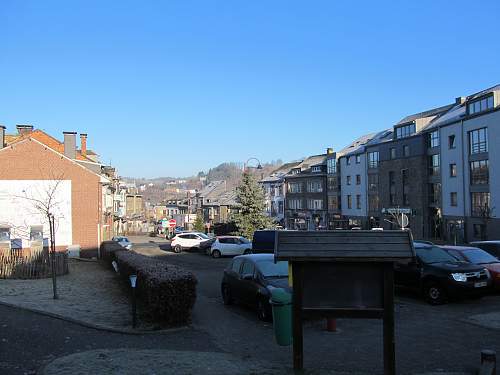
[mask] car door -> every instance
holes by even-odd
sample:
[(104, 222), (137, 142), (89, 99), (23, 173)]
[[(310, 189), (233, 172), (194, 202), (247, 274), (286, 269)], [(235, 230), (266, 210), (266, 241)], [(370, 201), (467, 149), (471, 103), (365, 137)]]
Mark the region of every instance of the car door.
[(227, 250), (227, 238), (219, 238), (218, 241), (216, 248), (220, 251), (222, 255), (228, 255)]
[(416, 260), (407, 264), (399, 263), (395, 263), (395, 285), (415, 289), (420, 289), (420, 283), (422, 263), (418, 257), (416, 257)]
[(228, 238), (227, 241), (227, 254), (230, 255), (240, 255), (238, 251), (238, 247), (237, 240), (236, 238)]
[[(256, 305), (257, 299), (257, 295), (259, 288), (258, 281), (256, 277), (257, 274), (254, 263), (248, 259), (245, 259), (241, 268), (240, 273), (240, 293), (243, 303), (253, 306)], [(251, 279), (245, 279), (246, 276), (251, 276)]]

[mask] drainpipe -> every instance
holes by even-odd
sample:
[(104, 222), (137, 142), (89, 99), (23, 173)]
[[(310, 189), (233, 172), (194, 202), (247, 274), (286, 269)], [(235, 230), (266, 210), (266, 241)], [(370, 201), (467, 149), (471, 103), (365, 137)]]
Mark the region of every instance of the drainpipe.
[[(461, 142), (462, 172), (462, 179), (463, 201), (463, 228), (464, 242), (467, 243), (469, 242), (468, 239), (467, 223), (466, 216), (466, 201), (465, 182), (466, 184), (465, 177), (465, 173), (466, 169), (464, 151), (464, 137), (463, 120), (461, 120), (460, 133), (461, 138)], [(466, 147), (465, 150), (468, 150), (468, 147)]]

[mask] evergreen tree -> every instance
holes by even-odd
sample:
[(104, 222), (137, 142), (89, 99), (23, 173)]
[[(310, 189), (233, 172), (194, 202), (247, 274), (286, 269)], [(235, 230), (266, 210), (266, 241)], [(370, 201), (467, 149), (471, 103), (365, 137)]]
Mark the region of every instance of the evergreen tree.
[(274, 221), (265, 214), (265, 198), (263, 189), (259, 185), (253, 176), (244, 172), (241, 184), (236, 188), (237, 194), (237, 201), (241, 204), (240, 212), (234, 214), (232, 218), (237, 226), (240, 235), (251, 239), (255, 230), (273, 228), (275, 227)]
[(202, 214), (198, 213), (194, 222), (193, 226), (195, 231), (202, 232), (206, 231), (205, 230), (205, 225), (203, 219)]

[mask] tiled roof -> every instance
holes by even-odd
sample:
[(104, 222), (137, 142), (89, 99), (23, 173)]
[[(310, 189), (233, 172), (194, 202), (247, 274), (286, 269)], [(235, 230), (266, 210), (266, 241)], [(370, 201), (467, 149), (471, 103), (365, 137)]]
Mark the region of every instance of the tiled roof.
[[(64, 155), (64, 143), (49, 135), (41, 130), (37, 129), (30, 132), (24, 134), (10, 135), (6, 135), (5, 140), (7, 145), (13, 144), (20, 141), (24, 139), (31, 138), (35, 139), (42, 143), (48, 147)], [(76, 160), (87, 161), (93, 161), (88, 158), (82, 155), (80, 150), (77, 150), (76, 155)]]
[(340, 157), (344, 155), (356, 153), (356, 152), (364, 150), (364, 145), (365, 145), (377, 135), (379, 133), (371, 133), (362, 136), (358, 138), (349, 145), (337, 153), (337, 157)]
[(451, 104), (418, 113), (407, 116), (398, 122), (396, 125), (399, 125), (407, 123), (423, 118), (441, 115), (446, 112), (454, 106), (454, 104)]

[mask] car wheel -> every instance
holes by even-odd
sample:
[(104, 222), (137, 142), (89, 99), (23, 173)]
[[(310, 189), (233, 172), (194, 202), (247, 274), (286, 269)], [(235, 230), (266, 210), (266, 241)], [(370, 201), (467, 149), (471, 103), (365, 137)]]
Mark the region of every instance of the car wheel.
[(222, 296), (224, 305), (229, 305), (233, 304), (234, 300), (233, 300), (229, 286), (225, 284), (223, 284), (222, 289)]
[(221, 253), (220, 251), (215, 249), (215, 250), (212, 251), (212, 254), (213, 258), (219, 258), (221, 257)]
[(442, 286), (437, 283), (431, 282), (433, 283), (428, 283), (424, 289), (425, 296), (428, 302), (433, 305), (440, 305), (445, 303), (446, 302), (446, 298), (445, 291)]
[(268, 304), (265, 302), (263, 298), (259, 298), (257, 305), (257, 313), (259, 320), (263, 321), (268, 322), (272, 320), (272, 316), (270, 312), (270, 308)]
[(245, 255), (252, 254), (252, 253), (251, 249), (245, 249), (243, 253)]
[(174, 252), (177, 253), (181, 253), (182, 249), (183, 248), (179, 245), (176, 245), (174, 248)]

